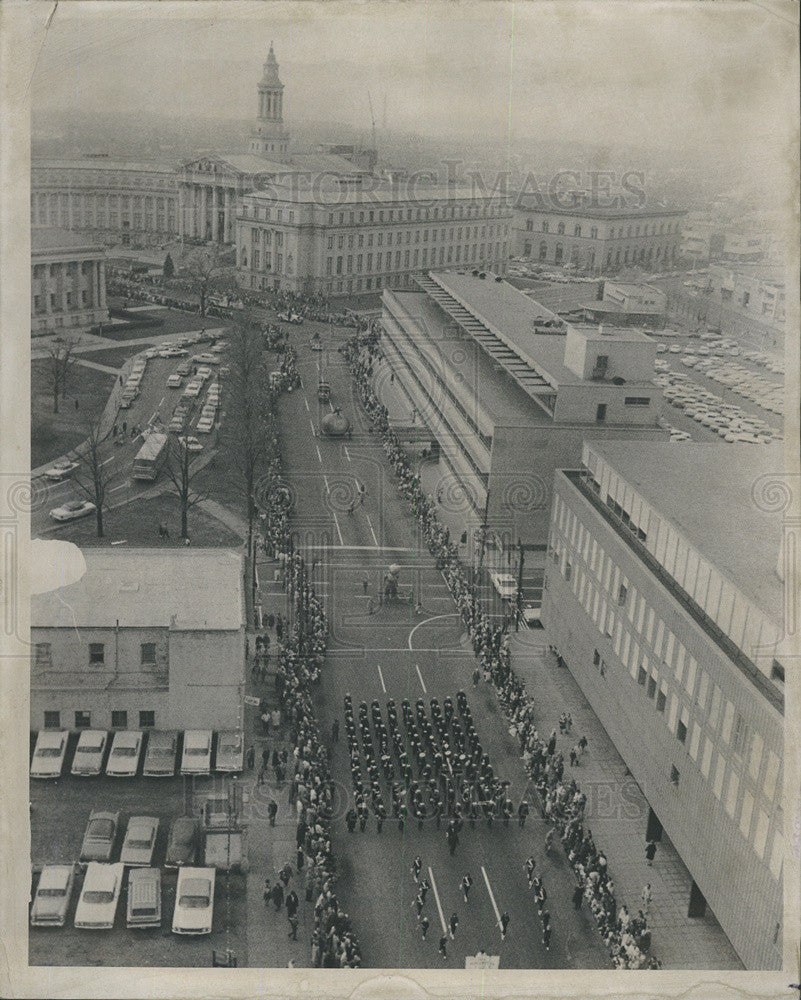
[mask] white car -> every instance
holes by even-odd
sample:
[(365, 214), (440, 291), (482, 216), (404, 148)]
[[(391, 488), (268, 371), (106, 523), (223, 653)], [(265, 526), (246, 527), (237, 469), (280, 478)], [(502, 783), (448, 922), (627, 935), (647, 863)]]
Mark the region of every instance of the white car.
[(216, 872), (214, 868), (200, 868), (184, 867), (179, 870), (172, 927), (174, 934), (199, 935), (211, 933), (213, 921), (214, 889)]
[(212, 731), (186, 731), (184, 735), (184, 741), (180, 772), (183, 775), (209, 775), (211, 768), (211, 753)]
[(41, 730), (38, 736), (30, 768), (30, 776), (34, 778), (56, 778), (60, 777), (66, 751), (68, 733), (64, 731)]
[(187, 356), (189, 352), (184, 348), (176, 346), (171, 346), (161, 350), (158, 354), (162, 357), (176, 357)]
[(203, 382), (211, 375), (211, 369), (207, 366), (202, 366), (197, 368), (194, 378), (195, 380), (199, 380)]
[(34, 898), (30, 915), (31, 926), (64, 926), (74, 883), (74, 865), (54, 865), (45, 867), (42, 871)]
[(129, 820), (120, 856), (120, 862), (128, 866), (150, 867), (156, 844), (159, 825), (159, 818), (148, 816), (134, 816)]
[(75, 776), (95, 776), (101, 774), (104, 753), (107, 742), (107, 735), (106, 731), (85, 730), (81, 732), (75, 753), (71, 770), (71, 774)]
[(74, 926), (78, 929), (107, 930), (113, 927), (124, 874), (124, 866), (120, 863), (108, 864), (92, 862), (87, 865), (86, 875), (74, 918)]
[(180, 388), (182, 384), (182, 376), (176, 373), (169, 376), (165, 385), (169, 388)]
[(242, 771), (244, 749), (243, 734), (238, 731), (222, 731), (217, 734), (216, 772), (237, 773)]
[(191, 452), (198, 452), (203, 450), (203, 446), (197, 437), (189, 436), (180, 436), (178, 439), (180, 443), (186, 447)]
[(147, 359), (153, 359), (159, 356), (159, 348), (157, 347), (146, 350), (143, 356)]
[(58, 522), (69, 522), (83, 517), (92, 513), (96, 510), (96, 506), (93, 502), (86, 500), (79, 500), (66, 503), (60, 507), (52, 509), (48, 514), (52, 519)]
[(110, 777), (134, 777), (137, 771), (142, 744), (142, 731), (122, 730), (116, 732), (106, 767), (106, 775)]
[(195, 398), (199, 396), (202, 386), (200, 382), (192, 382), (188, 383), (184, 390), (184, 396)]
[(498, 573), (490, 573), (493, 586), (502, 599), (511, 600), (516, 599), (518, 588), (516, 579), (512, 574)]
[(49, 469), (45, 471), (44, 476), (51, 481), (61, 481), (69, 476), (73, 471), (79, 467), (79, 463), (68, 459), (63, 459)]

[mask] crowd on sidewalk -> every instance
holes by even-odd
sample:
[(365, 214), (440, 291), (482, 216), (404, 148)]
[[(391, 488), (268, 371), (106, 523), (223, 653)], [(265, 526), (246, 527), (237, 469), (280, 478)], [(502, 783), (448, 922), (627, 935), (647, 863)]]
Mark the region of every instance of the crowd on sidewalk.
[(426, 543), (446, 581), (467, 630), (485, 679), (493, 684), (510, 723), (510, 732), (517, 738), (526, 767), (535, 784), (543, 817), (557, 829), (576, 877), (579, 900), (585, 897), (616, 968), (659, 968), (658, 960), (647, 955), (651, 945), (646, 916), (641, 910), (633, 918), (623, 905), (618, 907), (606, 859), (583, 822), (586, 799), (574, 778), (567, 780), (555, 730), (547, 740), (540, 737), (534, 721), (536, 703), (513, 670), (505, 627), (494, 625), (481, 608), (477, 590), (459, 560), (457, 546), (450, 541), (448, 529), (439, 522), (434, 499), (426, 495), (402, 443), (389, 424), (387, 411), (374, 392), (370, 378), (379, 352), (380, 333), (374, 329), (366, 336), (352, 338), (341, 348), (372, 429), (380, 435), (385, 452), (398, 478), (400, 493), (420, 523)]
[[(360, 967), (361, 959), (359, 944), (349, 917), (340, 907), (335, 890), (336, 864), (330, 845), (334, 795), (328, 750), (322, 742), (311, 698), (311, 688), (319, 681), (327, 647), (327, 623), (322, 604), (314, 589), (302, 556), (292, 548), (288, 522), (288, 504), (282, 499), (280, 459), (277, 448), (267, 474), (273, 488), (261, 492), (267, 503), (260, 511), (266, 544), (280, 563), (292, 613), (285, 625), (282, 616), (275, 617), (277, 653), (276, 692), (279, 708), (274, 721), (286, 721), (293, 750), (286, 762), (291, 797), (297, 814), (296, 836), (298, 873), (305, 868), (305, 899), (315, 904), (311, 942), (311, 965), (319, 968)], [(297, 939), (296, 909), (288, 914), (291, 938)], [(279, 911), (284, 898), (272, 887), (269, 894)], [(262, 636), (261, 650), (263, 656), (266, 645)], [(278, 761), (283, 782), (283, 761)]]

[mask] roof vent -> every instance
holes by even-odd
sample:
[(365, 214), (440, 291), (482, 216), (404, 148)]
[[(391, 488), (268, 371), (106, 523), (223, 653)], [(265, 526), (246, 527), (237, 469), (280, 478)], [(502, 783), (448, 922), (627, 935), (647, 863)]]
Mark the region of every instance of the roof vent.
[(501, 282), (503, 281), (503, 277), (499, 275), (495, 278), (496, 283), (497, 282)]
[(614, 376), (611, 381), (615, 385), (621, 385), (625, 384), (625, 378), (618, 376)]
[(472, 275), (474, 276), (478, 276), (479, 274), (479, 270), (477, 269), (473, 269), (472, 271)]
[(119, 593), (134, 593), (139, 592), (140, 586), (138, 581), (125, 581), (120, 584), (119, 589)]
[(479, 273), (479, 277), (482, 279), (485, 279), (486, 277), (486, 273), (482, 271), (482, 272)]

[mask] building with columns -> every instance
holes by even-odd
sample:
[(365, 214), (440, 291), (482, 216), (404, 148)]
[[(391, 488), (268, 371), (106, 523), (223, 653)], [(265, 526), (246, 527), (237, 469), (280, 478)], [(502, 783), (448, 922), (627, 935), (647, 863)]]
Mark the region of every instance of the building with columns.
[(158, 246), (175, 239), (178, 232), (178, 178), (174, 166), (151, 163), (118, 161), (102, 156), (87, 156), (82, 158), (33, 161), (31, 168), (31, 227), (57, 227), (79, 233), (101, 245), (141, 247)]
[(31, 262), (32, 270), (31, 293), (31, 331), (33, 336), (88, 328), (108, 320), (105, 291), (104, 247), (75, 233), (58, 229), (38, 228), (31, 231)]

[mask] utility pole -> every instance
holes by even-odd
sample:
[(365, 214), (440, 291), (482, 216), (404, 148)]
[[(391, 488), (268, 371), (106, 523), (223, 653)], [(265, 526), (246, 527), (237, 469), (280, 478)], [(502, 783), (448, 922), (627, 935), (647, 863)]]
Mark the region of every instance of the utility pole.
[(516, 603), (516, 613), (515, 632), (519, 631), (519, 627), (522, 610), (522, 583), (524, 560), (524, 549), (522, 539), (519, 539), (518, 543), (519, 551), (519, 558), (517, 584)]

